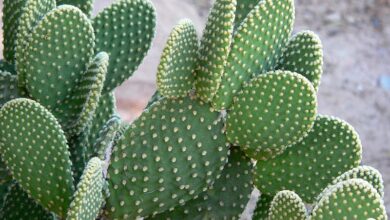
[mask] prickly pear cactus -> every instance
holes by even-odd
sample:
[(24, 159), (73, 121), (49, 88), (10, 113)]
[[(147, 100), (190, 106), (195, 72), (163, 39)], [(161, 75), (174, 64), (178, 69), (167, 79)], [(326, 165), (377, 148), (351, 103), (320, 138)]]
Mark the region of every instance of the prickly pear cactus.
[(301, 220), (356, 219), (387, 219), (383, 198), (384, 185), (381, 174), (374, 168), (361, 164), (362, 148), (357, 132), (346, 122), (331, 116), (320, 115), (317, 108), (317, 95), (323, 70), (322, 43), (312, 31), (303, 31), (291, 36), (295, 14), (293, 0), (215, 0), (199, 42), (195, 26), (185, 18), (174, 27), (163, 51), (157, 73), (157, 90), (138, 119), (131, 123), (123, 121), (117, 112), (113, 90), (134, 73), (149, 50), (156, 31), (156, 13), (151, 0), (119, 0), (95, 16), (92, 16), (93, 0), (3, 0), (4, 60), (0, 60), (0, 219), (11, 220), (50, 219), (88, 220), (101, 219), (229, 219), (249, 218), (242, 215), (255, 186), (261, 193), (252, 218), (262, 220), (295, 219)]

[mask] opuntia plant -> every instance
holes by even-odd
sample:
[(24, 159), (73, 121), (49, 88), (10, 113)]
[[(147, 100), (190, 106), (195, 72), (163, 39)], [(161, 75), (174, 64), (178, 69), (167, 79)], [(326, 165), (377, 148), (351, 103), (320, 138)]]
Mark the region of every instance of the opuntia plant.
[(0, 69), (0, 219), (78, 219), (82, 220), (105, 219), (239, 219), (256, 187), (261, 193), (252, 219), (284, 220), (289, 219), (387, 219), (383, 198), (383, 181), (380, 173), (372, 167), (361, 165), (362, 147), (357, 132), (346, 122), (333, 117), (319, 114), (317, 110), (317, 92), (319, 88), (323, 61), (321, 41), (312, 31), (304, 31), (293, 34), (294, 14), (294, 0), (216, 0), (200, 40), (193, 24), (188, 18), (180, 21), (170, 35), (157, 70), (157, 90), (140, 116), (131, 124), (122, 121), (116, 110), (113, 90), (131, 76), (141, 63), (151, 45), (155, 33), (156, 13), (150, 0), (119, 0), (92, 18), (93, 0), (3, 0), (4, 51)]

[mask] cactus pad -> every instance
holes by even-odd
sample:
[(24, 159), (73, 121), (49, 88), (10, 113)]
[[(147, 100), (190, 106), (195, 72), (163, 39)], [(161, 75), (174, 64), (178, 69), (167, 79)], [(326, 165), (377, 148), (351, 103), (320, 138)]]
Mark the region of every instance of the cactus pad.
[(210, 105), (188, 98), (182, 99), (163, 99), (154, 104), (141, 115), (130, 127), (118, 142), (112, 153), (110, 166), (108, 171), (109, 177), (109, 187), (111, 195), (108, 199), (108, 217), (123, 219), (128, 218), (133, 219), (138, 216), (145, 217), (165, 211), (179, 204), (183, 205), (186, 202), (194, 198), (200, 193), (208, 188), (220, 174), (227, 161), (228, 151), (227, 142), (223, 132), (223, 123), (219, 113), (212, 110)]
[(193, 85), (194, 79), (194, 70), (198, 54), (198, 40), (195, 28), (192, 22), (188, 19), (184, 19), (175, 27), (170, 35), (162, 54), (158, 68), (157, 77), (157, 84), (159, 92), (166, 97), (174, 98), (187, 96)]
[(350, 179), (356, 179), (356, 178), (365, 180), (369, 183), (377, 190), (378, 194), (382, 197), (384, 196), (384, 188), (382, 176), (379, 172), (379, 171), (369, 166), (359, 166), (344, 173), (335, 179), (333, 180), (332, 185), (336, 184), (336, 183)]
[(163, 97), (158, 90), (156, 91), (155, 92), (149, 100), (145, 108), (146, 109), (148, 108)]
[(256, 204), (256, 207), (253, 214), (252, 219), (255, 220), (265, 220), (268, 218), (270, 206), (273, 199), (273, 196), (265, 195), (266, 194), (261, 194)]
[(196, 79), (195, 84), (197, 95), (204, 101), (210, 102), (217, 91), (219, 87), (226, 62), (229, 53), (232, 40), (234, 22), (236, 7), (236, 0), (217, 0), (214, 5), (209, 15), (207, 24), (202, 37), (199, 54), (199, 58), (196, 73)]
[(283, 149), (290, 145), (295, 143), (301, 139), (311, 128), (316, 116), (316, 98), (314, 90), (310, 82), (298, 74), (286, 71), (277, 71), (260, 75), (253, 79), (243, 87), (242, 91), (238, 94), (234, 103), (227, 117), (227, 136), (229, 141), (234, 145), (242, 147), (249, 156), (253, 158), (262, 157), (261, 150), (270, 149)]
[(0, 219), (7, 220), (54, 220), (56, 219), (53, 214), (46, 211), (42, 206), (38, 204), (32, 199), (28, 195), (18, 184), (15, 183), (10, 186), (7, 194), (6, 194), (4, 203), (0, 211)]
[(26, 48), (31, 37), (31, 32), (40, 20), (51, 10), (55, 8), (56, 4), (55, 0), (27, 0), (22, 10), (21, 18), (20, 16), (17, 29), (16, 42), (15, 54), (16, 62), (16, 67), (18, 74), (18, 82), (20, 85), (20, 87), (25, 87), (25, 75), (29, 70), (30, 66), (26, 62), (25, 58), (26, 54)]
[(208, 190), (200, 194), (197, 199), (188, 201), (184, 206), (178, 207), (171, 211), (156, 215), (153, 219), (175, 219), (179, 220), (188, 219), (238, 219), (248, 203), (253, 188), (252, 177), (252, 170), (253, 166), (251, 160), (241, 151), (237, 148), (233, 148), (228, 162), (223, 170), (220, 178), (216, 180), (212, 187)]
[(350, 179), (336, 184), (332, 187), (328, 188), (326, 192), (322, 192), (323, 196), (320, 200), (314, 207), (311, 216), (311, 220), (336, 219), (370, 219), (383, 220), (387, 219), (385, 208), (380, 196), (374, 188), (366, 181), (359, 179)]
[(121, 126), (121, 121), (119, 117), (115, 116), (107, 122), (99, 133), (99, 134), (94, 144), (93, 149), (95, 149), (95, 155), (100, 159), (105, 162), (107, 158), (107, 153), (112, 151), (112, 146), (118, 131), (120, 130)]
[[(43, 105), (51, 110), (56, 109), (56, 106), (64, 104), (61, 102), (68, 97), (76, 86), (84, 72), (93, 54), (94, 40), (93, 28), (88, 19), (78, 8), (64, 4), (49, 12), (36, 26), (33, 30), (28, 45), (25, 49), (25, 62), (29, 63), (29, 67), (21, 74), (26, 76), (26, 82), (27, 88), (30, 94)], [(56, 93), (51, 92), (55, 88)]]
[(301, 74), (311, 81), (316, 91), (317, 91), (319, 86), (320, 80), (323, 70), (322, 68), (323, 60), (322, 44), (318, 36), (310, 31), (302, 31), (297, 34), (289, 41), (280, 58), (277, 64), (276, 69), (286, 70), (296, 72)]
[(292, 30), (294, 17), (294, 9), (293, 0), (264, 0), (259, 3), (251, 12), (235, 32), (231, 50), (222, 79), (220, 88), (214, 97), (213, 102), (213, 106), (218, 109), (229, 109), (235, 95), (240, 89), (243, 83), (255, 76), (269, 71), (273, 69), (289, 38)]
[(72, 203), (71, 203), (68, 211), (67, 220), (91, 220), (97, 218), (101, 207), (103, 202), (103, 196), (102, 192), (104, 183), (103, 177), (102, 166), (102, 161), (95, 157), (90, 160), (87, 165), (84, 171), (80, 181), (77, 186), (77, 189), (74, 196)]
[(69, 158), (69, 154), (66, 139), (60, 126), (52, 114), (42, 106), (36, 102), (28, 99), (20, 98), (11, 101), (5, 104), (0, 112), (0, 150), (2, 158), (15, 179), (28, 194), (46, 208), (54, 212), (60, 216), (64, 216), (74, 190), (71, 168), (72, 164)]
[(308, 219), (305, 205), (299, 196), (295, 193), (291, 191), (285, 190), (277, 193), (275, 197), (273, 198), (269, 212), (268, 219), (273, 220), (283, 220), (290, 219), (303, 220)]
[(4, 47), (3, 52), (3, 56), (9, 63), (14, 63), (15, 57), (16, 38), (17, 34), (17, 30), (19, 23), (19, 19), (23, 11), (23, 7), (25, 6), (26, 0), (3, 0), (3, 32), (4, 36), (3, 43)]
[(335, 178), (348, 170), (358, 166), (360, 164), (362, 147), (357, 133), (349, 124), (338, 119), (332, 118), (325, 116), (318, 116), (312, 130), (308, 134), (302, 141), (286, 149), (284, 153), (273, 159), (265, 161), (258, 161), (255, 170), (255, 184), (262, 193), (273, 195), (282, 190), (291, 190), (298, 194), (305, 202), (310, 203), (314, 201), (318, 194)]
[(18, 98), (22, 95), (21, 91), (18, 88), (17, 77), (16, 75), (12, 75), (8, 72), (6, 72), (0, 71), (0, 108), (7, 102), (13, 99)]
[(94, 0), (57, 0), (57, 5), (62, 5), (64, 4), (76, 6), (78, 8), (85, 14), (89, 17), (91, 17), (93, 10), (93, 8)]
[(108, 55), (104, 52), (97, 54), (82, 77), (81, 81), (77, 85), (69, 99), (67, 97), (62, 104), (56, 107), (55, 111), (53, 113), (59, 120), (67, 135), (76, 135), (81, 133), (85, 128), (93, 117), (99, 102), (104, 84), (108, 63)]
[(93, 20), (93, 26), (95, 30), (96, 38), (96, 52), (104, 51), (109, 54), (110, 60), (107, 79), (110, 79), (105, 82), (104, 93), (110, 92), (133, 74), (142, 61), (150, 47), (155, 34), (156, 16), (154, 7), (149, 0), (120, 0), (102, 11)]

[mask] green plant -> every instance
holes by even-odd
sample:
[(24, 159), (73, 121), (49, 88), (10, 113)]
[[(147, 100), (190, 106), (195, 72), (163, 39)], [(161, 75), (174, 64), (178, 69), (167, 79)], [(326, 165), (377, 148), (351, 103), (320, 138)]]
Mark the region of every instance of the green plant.
[[(4, 59), (0, 64), (0, 183), (0, 219), (135, 219), (140, 216), (149, 219), (237, 219), (243, 211), (254, 188), (262, 192), (252, 219), (387, 219), (383, 202), (383, 182), (379, 171), (367, 166), (360, 166), (362, 149), (358, 135), (350, 125), (339, 119), (318, 114), (316, 97), (322, 72), (322, 47), (319, 38), (311, 31), (302, 31), (291, 37), (294, 14), (294, 0), (216, 0), (200, 42), (190, 20), (182, 20), (172, 31), (162, 55), (157, 75), (158, 89), (139, 118), (131, 124), (123, 123), (116, 112), (113, 89), (133, 74), (148, 51), (155, 32), (155, 12), (150, 0), (121, 0), (91, 18), (93, 1), (67, 0), (4, 0)], [(306, 210), (305, 204), (314, 204), (311, 212)]]

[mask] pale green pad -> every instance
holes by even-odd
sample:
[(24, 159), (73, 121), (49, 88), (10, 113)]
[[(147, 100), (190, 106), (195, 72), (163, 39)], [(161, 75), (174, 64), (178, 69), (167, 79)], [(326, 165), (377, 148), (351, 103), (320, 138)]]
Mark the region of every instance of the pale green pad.
[(385, 208), (380, 196), (374, 188), (366, 181), (359, 179), (350, 179), (336, 184), (325, 192), (323, 192), (323, 196), (319, 202), (314, 206), (311, 217), (311, 220), (322, 220), (345, 219), (365, 219), (386, 220), (387, 218)]
[(160, 219), (182, 220), (186, 219), (190, 220), (197, 219), (239, 219), (247, 204), (250, 198), (251, 193), (253, 189), (252, 176), (253, 166), (251, 161), (242, 151), (237, 148), (232, 148), (228, 163), (226, 164), (220, 178), (216, 180), (212, 187), (208, 190), (200, 194), (197, 199), (188, 201), (184, 206), (177, 207), (172, 211), (165, 212), (157, 215), (152, 218), (157, 220)]
[(108, 170), (109, 176), (109, 187), (111, 195), (108, 199), (107, 208), (107, 215), (113, 219), (134, 219), (138, 216), (146, 217), (153, 214), (157, 214), (193, 199), (200, 193), (208, 188), (220, 174), (227, 161), (228, 152), (227, 141), (223, 133), (223, 122), (218, 112), (213, 111), (210, 105), (188, 98), (182, 99), (162, 99), (143, 112), (141, 116), (132, 124), (115, 146), (111, 158), (111, 165)]
[(92, 16), (94, 0), (57, 0), (57, 5), (62, 5), (64, 4), (76, 6), (78, 8), (85, 14), (89, 17), (91, 17)]
[(361, 161), (362, 147), (357, 133), (350, 125), (341, 120), (325, 116), (318, 116), (313, 128), (303, 140), (295, 145), (286, 149), (284, 153), (273, 159), (265, 161), (258, 161), (256, 166), (254, 182), (258, 189), (263, 193), (273, 195), (282, 190), (291, 190), (298, 194), (305, 202), (309, 203), (313, 202), (323, 189), (335, 178), (348, 170), (358, 166)]
[(336, 184), (336, 183), (350, 179), (356, 179), (356, 178), (365, 180), (369, 183), (377, 190), (378, 194), (382, 197), (384, 196), (384, 186), (382, 176), (379, 171), (372, 167), (368, 166), (359, 166), (344, 173), (335, 179), (333, 180), (332, 185)]
[(68, 99), (67, 97), (62, 104), (57, 106), (53, 113), (58, 119), (68, 136), (80, 134), (85, 128), (93, 117), (96, 109), (98, 106), (104, 84), (106, 74), (109, 60), (107, 53), (103, 52), (97, 54), (88, 67), (87, 71), (83, 74), (82, 78)]
[(308, 219), (307, 213), (305, 205), (299, 196), (295, 193), (291, 191), (285, 190), (277, 193), (275, 197), (273, 199), (271, 203), (271, 206), (269, 210), (269, 214), (268, 219), (271, 220), (303, 220)]
[(170, 35), (162, 54), (158, 68), (157, 75), (157, 86), (159, 91), (163, 96), (171, 98), (183, 97), (187, 96), (190, 90), (192, 89), (194, 81), (194, 71), (198, 55), (198, 39), (194, 25), (190, 20), (185, 19), (180, 21), (178, 25), (176, 25)]
[(110, 61), (107, 78), (104, 89), (104, 93), (110, 92), (133, 74), (142, 61), (150, 47), (155, 34), (156, 16), (154, 7), (149, 0), (120, 0), (102, 11), (93, 20), (93, 26), (95, 30), (96, 38), (96, 52), (104, 51), (108, 53), (110, 57)]
[(55, 0), (26, 0), (25, 6), (23, 8), (21, 16), (19, 20), (16, 38), (15, 59), (16, 57), (16, 67), (18, 75), (18, 82), (22, 88), (25, 87), (25, 75), (31, 67), (26, 61), (26, 48), (31, 37), (31, 32), (38, 22), (51, 10), (57, 6)]
[(11, 172), (13, 177), (29, 195), (46, 208), (54, 212), (60, 216), (64, 216), (70, 202), (74, 189), (71, 168), (72, 164), (69, 158), (69, 154), (66, 139), (60, 126), (52, 114), (37, 102), (28, 99), (20, 98), (11, 101), (4, 105), (0, 112), (0, 134), (1, 138), (0, 147), (0, 152), (4, 161)]
[(241, 92), (238, 93), (230, 111), (227, 116), (227, 135), (228, 139), (233, 145), (242, 147), (249, 156), (255, 159), (262, 157), (261, 150), (270, 149), (283, 149), (299, 141), (312, 127), (316, 116), (317, 108), (315, 92), (310, 82), (301, 75), (287, 71), (276, 71), (260, 75), (253, 79), (243, 87)]
[(32, 199), (28, 195), (18, 184), (15, 183), (8, 187), (10, 187), (7, 194), (6, 194), (4, 203), (0, 211), (0, 219), (7, 220), (55, 220), (54, 215), (45, 210), (42, 206), (38, 204)]
[[(92, 26), (87, 17), (76, 7), (67, 5), (63, 5), (49, 12), (36, 26), (33, 30), (27, 46), (25, 49), (25, 62), (29, 64), (25, 71), (19, 74), (25, 75), (27, 88), (31, 96), (38, 101), (44, 106), (52, 110), (58, 106), (63, 104), (63, 100), (70, 96), (77, 85), (87, 67), (93, 55), (94, 39), (94, 35)], [(56, 92), (53, 92), (54, 88)]]
[(221, 85), (213, 100), (213, 106), (217, 109), (229, 109), (235, 95), (246, 81), (255, 76), (269, 71), (274, 69), (275, 64), (282, 52), (282, 48), (286, 45), (292, 30), (294, 18), (294, 7), (293, 0), (264, 0), (253, 9), (236, 31), (233, 39), (232, 48), (222, 78)]
[(19, 23), (19, 19), (21, 15), (26, 2), (26, 0), (3, 0), (3, 15), (2, 19), (3, 23), (3, 33), (4, 37), (3, 42), (3, 56), (5, 60), (11, 63), (15, 63), (15, 52), (16, 42), (17, 30)]
[(318, 36), (314, 33), (310, 31), (302, 31), (297, 34), (292, 38), (291, 38), (283, 52), (277, 64), (276, 69), (287, 70), (299, 73), (306, 77), (310, 81), (317, 92), (319, 86), (321, 77), (323, 70), (322, 66), (323, 64), (323, 59), (322, 44)]
[(271, 203), (273, 199), (273, 196), (265, 195), (266, 194), (261, 194), (256, 204), (256, 207), (253, 214), (252, 219), (255, 220), (267, 220)]
[(237, 9), (235, 13), (235, 29), (237, 29), (242, 23), (247, 16), (253, 8), (261, 2), (261, 0), (237, 0)]
[(209, 15), (208, 19), (201, 42), (197, 67), (195, 85), (197, 95), (204, 101), (210, 102), (217, 91), (219, 87), (226, 62), (229, 53), (232, 40), (236, 6), (236, 0), (217, 0), (214, 5)]
[(67, 220), (93, 220), (97, 218), (102, 205), (104, 199), (102, 193), (104, 182), (103, 178), (102, 163), (103, 163), (99, 158), (93, 157), (88, 163), (84, 171), (80, 181), (77, 185), (77, 189), (74, 196), (72, 203), (71, 203), (68, 211)]
[(18, 89), (17, 76), (13, 75), (8, 72), (4, 72), (0, 70), (0, 108), (7, 102), (13, 99), (21, 97), (22, 95), (21, 91)]

